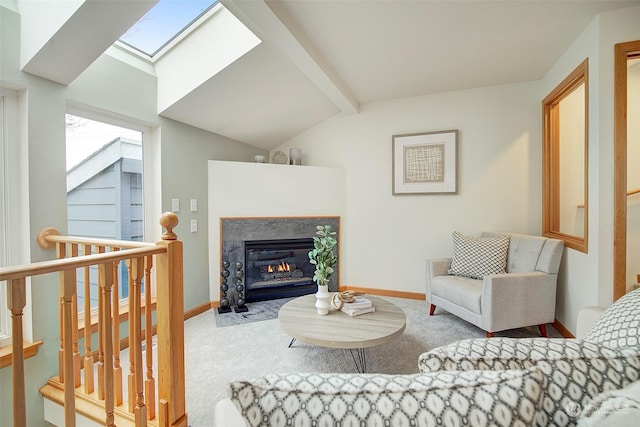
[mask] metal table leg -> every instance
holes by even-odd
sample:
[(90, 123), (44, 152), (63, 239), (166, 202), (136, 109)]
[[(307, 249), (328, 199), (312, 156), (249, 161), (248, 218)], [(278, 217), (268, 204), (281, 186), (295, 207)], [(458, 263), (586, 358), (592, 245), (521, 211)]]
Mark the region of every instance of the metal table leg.
[(356, 349), (349, 349), (353, 360), (359, 373), (365, 373), (367, 370), (366, 357), (366, 353), (364, 348), (358, 348)]

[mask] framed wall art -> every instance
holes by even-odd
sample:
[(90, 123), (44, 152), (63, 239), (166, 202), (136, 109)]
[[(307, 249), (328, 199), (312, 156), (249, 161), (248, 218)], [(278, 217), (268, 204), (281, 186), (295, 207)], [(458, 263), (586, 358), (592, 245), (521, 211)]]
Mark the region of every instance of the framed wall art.
[(392, 136), (393, 161), (392, 166), (393, 172), (392, 195), (443, 193), (457, 194), (457, 130), (441, 131)]

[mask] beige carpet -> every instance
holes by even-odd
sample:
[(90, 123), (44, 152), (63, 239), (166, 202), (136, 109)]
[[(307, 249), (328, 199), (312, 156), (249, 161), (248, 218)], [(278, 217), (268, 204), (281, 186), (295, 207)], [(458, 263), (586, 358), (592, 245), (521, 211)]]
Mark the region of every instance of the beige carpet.
[[(214, 311), (210, 310), (187, 321), (185, 327), (187, 406), (189, 425), (193, 427), (213, 426), (214, 405), (217, 401), (226, 397), (226, 385), (232, 380), (253, 378), (272, 372), (280, 373), (303, 372), (355, 372), (354, 363), (349, 352), (344, 350), (320, 348), (297, 341), (291, 348), (287, 347), (291, 339), (280, 328), (277, 319), (217, 328)], [(389, 343), (366, 350), (368, 371), (384, 373), (418, 373), (417, 360), (420, 354), (431, 349), (460, 339), (486, 336), (484, 331), (441, 310), (436, 310), (435, 316), (428, 316), (428, 307), (425, 301), (387, 298), (403, 310), (407, 317), (407, 327), (403, 335)], [(539, 335), (537, 327), (495, 333), (497, 336), (524, 337), (535, 337)], [(552, 337), (561, 337), (553, 327), (548, 326), (548, 334)]]

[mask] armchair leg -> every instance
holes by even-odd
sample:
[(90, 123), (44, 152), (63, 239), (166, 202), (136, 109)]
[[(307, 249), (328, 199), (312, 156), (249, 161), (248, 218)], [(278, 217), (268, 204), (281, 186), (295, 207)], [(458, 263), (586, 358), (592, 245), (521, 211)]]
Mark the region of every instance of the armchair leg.
[(430, 315), (431, 317), (434, 313), (436, 306), (432, 304), (430, 304), (429, 316)]
[(547, 337), (546, 326), (545, 324), (540, 324), (539, 327), (540, 333), (542, 337)]
[(492, 338), (494, 337), (494, 333), (492, 332), (486, 332), (486, 337), (488, 338)]

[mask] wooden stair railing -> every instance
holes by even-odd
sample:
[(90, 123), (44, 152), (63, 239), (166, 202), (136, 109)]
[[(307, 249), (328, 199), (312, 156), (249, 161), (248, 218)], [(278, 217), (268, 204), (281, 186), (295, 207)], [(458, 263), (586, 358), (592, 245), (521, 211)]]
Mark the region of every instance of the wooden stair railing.
[[(57, 260), (0, 269), (0, 280), (7, 280), (8, 307), (12, 316), (13, 372), (13, 427), (27, 427), (22, 322), (23, 311), (26, 304), (25, 278), (53, 272), (59, 273), (60, 324), (59, 373), (40, 389), (42, 395), (64, 407), (65, 427), (75, 427), (76, 411), (105, 426), (121, 425), (176, 427), (187, 427), (184, 373), (183, 253), (182, 243), (172, 231), (179, 221), (174, 213), (164, 213), (159, 222), (166, 229), (159, 243), (130, 242), (61, 236), (54, 228), (46, 228), (38, 235), (38, 242), (45, 249), (56, 249)], [(129, 322), (129, 364), (126, 382), (122, 379), (120, 327), (122, 319), (118, 288), (118, 268), (123, 260), (126, 264), (129, 283), (128, 316), (124, 319)], [(94, 336), (90, 305), (92, 272), (98, 286), (97, 340)], [(155, 284), (156, 298), (157, 362), (153, 362), (152, 284)], [(77, 290), (80, 285), (84, 295), (82, 337), (79, 336)], [(79, 338), (84, 340), (84, 355), (80, 354)], [(97, 341), (97, 350), (92, 349), (92, 341)], [(123, 384), (127, 385), (125, 402)], [(158, 371), (157, 382), (154, 377), (154, 370)], [(82, 278), (78, 281), (78, 269)]]

